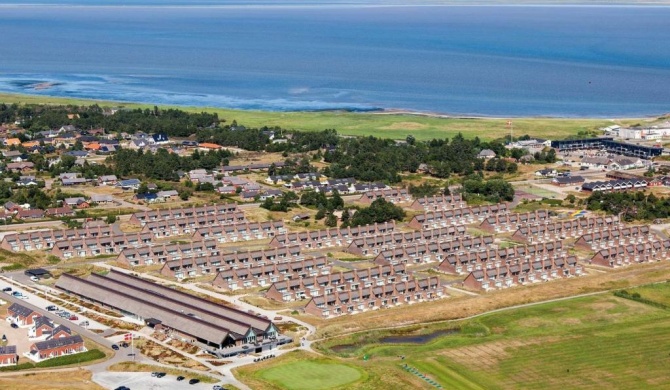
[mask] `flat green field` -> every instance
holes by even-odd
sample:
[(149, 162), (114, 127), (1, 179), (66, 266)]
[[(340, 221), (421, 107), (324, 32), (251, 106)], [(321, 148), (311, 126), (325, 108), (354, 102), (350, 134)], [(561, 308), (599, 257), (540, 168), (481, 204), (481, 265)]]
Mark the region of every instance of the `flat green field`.
[[(335, 129), (342, 135), (360, 136), (373, 135), (384, 138), (405, 139), (407, 135), (413, 135), (416, 139), (427, 140), (434, 138), (449, 138), (461, 132), (466, 137), (478, 136), (483, 139), (501, 138), (510, 131), (506, 124), (507, 118), (498, 119), (480, 118), (447, 118), (421, 115), (378, 113), (324, 112), (275, 112), (232, 110), (204, 107), (178, 107), (187, 111), (200, 111), (216, 112), (228, 122), (236, 121), (249, 127), (273, 126), (306, 131), (317, 131), (330, 128)], [(591, 119), (518, 118), (513, 120), (514, 135), (528, 134), (540, 138), (559, 139), (576, 134), (580, 131), (590, 131), (614, 124), (635, 124), (644, 119), (623, 119), (619, 120)], [(96, 103), (104, 106), (153, 107), (149, 104), (124, 103), (25, 95), (0, 94), (0, 102), (11, 103), (56, 104), (88, 105)]]
[(346, 365), (334, 363), (329, 363), (307, 360), (309, 361), (298, 361), (288, 364), (271, 368), (260, 372), (259, 377), (282, 387), (298, 390), (312, 390), (331, 389), (344, 386), (361, 378), (361, 374), (358, 369)]
[[(326, 354), (339, 357), (341, 363), (364, 370), (367, 375), (346, 386), (353, 389), (398, 389), (435, 388), (417, 374), (404, 368), (404, 364), (447, 389), (633, 389), (670, 388), (670, 311), (630, 300), (606, 294), (521, 308), (483, 316), (471, 321), (427, 326), (421, 329), (412, 329), (412, 334), (427, 333), (442, 329), (459, 327), (461, 332), (436, 338), (425, 344), (380, 344), (380, 338), (391, 335), (398, 336), (398, 331), (378, 331), (325, 341), (319, 346)], [(293, 382), (280, 383), (264, 376), (272, 369), (286, 367), (289, 372), (295, 360), (280, 357), (261, 369), (248, 367), (241, 379), (252, 378), (253, 388), (295, 389)], [(670, 283), (628, 290), (639, 292), (647, 299), (670, 300)], [(370, 356), (366, 362), (362, 359), (364, 355)]]

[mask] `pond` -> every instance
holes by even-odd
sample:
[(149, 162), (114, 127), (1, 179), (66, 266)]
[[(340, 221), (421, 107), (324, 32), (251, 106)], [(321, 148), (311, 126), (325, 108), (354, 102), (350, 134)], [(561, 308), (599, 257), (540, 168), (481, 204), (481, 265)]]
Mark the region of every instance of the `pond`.
[(431, 333), (418, 335), (390, 336), (381, 338), (378, 342), (382, 344), (422, 344), (427, 343), (439, 337), (458, 333), (461, 331), (458, 329), (449, 329), (445, 330), (439, 330)]
[[(412, 335), (386, 336), (378, 340), (377, 343), (384, 344), (422, 344), (430, 342), (438, 337), (460, 333), (460, 329), (447, 329), (445, 330), (439, 330), (428, 334)], [(354, 353), (359, 348), (363, 346), (363, 344), (343, 344), (330, 347), (329, 349), (338, 354), (347, 354)]]

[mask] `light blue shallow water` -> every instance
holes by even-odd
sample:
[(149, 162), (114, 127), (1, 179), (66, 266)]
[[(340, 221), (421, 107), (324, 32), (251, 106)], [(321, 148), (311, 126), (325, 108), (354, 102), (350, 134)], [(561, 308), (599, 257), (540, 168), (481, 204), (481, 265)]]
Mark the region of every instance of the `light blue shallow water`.
[[(364, 109), (397, 108), (446, 113), (497, 116), (615, 116), (648, 115), (670, 112), (670, 8), (650, 7), (415, 6), (407, 7), (382, 7), (344, 6), (239, 7), (215, 1), (199, 2), (200, 6), (181, 6), (189, 2), (144, 0), (124, 3), (130, 7), (103, 5), (111, 2), (72, 0), (70, 5), (27, 6), (16, 0), (3, 0), (0, 5), (0, 91), (117, 100), (275, 110)], [(48, 89), (36, 89), (34, 85), (45, 82), (55, 84)]]

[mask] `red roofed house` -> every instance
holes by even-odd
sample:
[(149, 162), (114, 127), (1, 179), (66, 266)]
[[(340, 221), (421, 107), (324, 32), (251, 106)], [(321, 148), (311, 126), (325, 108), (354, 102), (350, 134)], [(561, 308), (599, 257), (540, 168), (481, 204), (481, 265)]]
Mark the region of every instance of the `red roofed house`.
[(52, 358), (61, 356), (74, 354), (86, 351), (82, 337), (78, 335), (59, 338), (55, 338), (48, 340), (34, 343), (30, 348), (30, 352), (24, 354), (31, 359), (38, 362)]
[(18, 361), (18, 356), (16, 352), (16, 346), (0, 346), (0, 366), (16, 365)]

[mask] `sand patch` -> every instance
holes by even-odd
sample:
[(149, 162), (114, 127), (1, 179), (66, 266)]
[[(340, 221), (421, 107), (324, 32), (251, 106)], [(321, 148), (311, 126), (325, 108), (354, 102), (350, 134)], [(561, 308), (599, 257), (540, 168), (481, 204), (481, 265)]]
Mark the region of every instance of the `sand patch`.
[(380, 127), (380, 129), (389, 130), (422, 130), (428, 128), (429, 126), (425, 124), (414, 122), (397, 122), (387, 126)]

